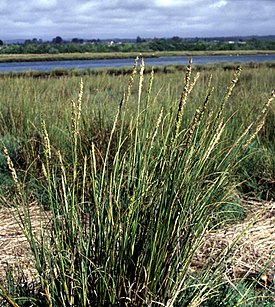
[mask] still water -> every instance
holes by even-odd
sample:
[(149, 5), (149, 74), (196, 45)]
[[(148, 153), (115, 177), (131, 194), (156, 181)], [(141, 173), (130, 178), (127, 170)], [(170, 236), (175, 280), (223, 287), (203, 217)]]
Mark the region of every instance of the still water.
[[(36, 71), (50, 71), (56, 69), (70, 69), (74, 68), (81, 69), (85, 69), (89, 68), (94, 69), (101, 68), (124, 67), (133, 66), (133, 59), (105, 59), (103, 60), (71, 60), (61, 61), (39, 62), (20, 62), (4, 63), (0, 63), (0, 72), (19, 71), (33, 70)], [(268, 62), (275, 61), (275, 54), (263, 54), (259, 55), (232, 55), (210, 56), (193, 56), (193, 64), (205, 64), (227, 62), (233, 63), (236, 62), (240, 63), (255, 62)], [(174, 56), (171, 57), (145, 58), (145, 64), (147, 65), (160, 66), (176, 64), (187, 64), (189, 60), (189, 56)]]

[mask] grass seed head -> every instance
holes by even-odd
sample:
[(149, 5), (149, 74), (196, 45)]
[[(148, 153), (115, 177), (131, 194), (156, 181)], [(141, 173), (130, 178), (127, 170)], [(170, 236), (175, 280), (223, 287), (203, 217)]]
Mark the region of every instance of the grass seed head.
[(269, 98), (265, 104), (262, 111), (260, 115), (258, 116), (257, 121), (260, 121), (256, 127), (254, 131), (243, 147), (243, 148), (247, 148), (248, 146), (258, 134), (260, 132), (264, 125), (266, 120), (266, 116), (268, 111), (268, 109), (271, 103), (275, 97), (275, 90), (273, 90)]
[[(174, 138), (174, 140), (176, 140), (179, 132), (183, 116), (184, 107), (186, 104), (188, 96), (190, 92), (190, 83), (192, 71), (192, 58), (190, 58), (189, 63), (186, 70), (185, 81), (185, 85), (183, 90), (181, 96), (179, 103), (178, 110), (176, 118), (176, 123), (175, 127), (176, 127)], [(193, 83), (197, 82), (195, 81), (195, 79)]]
[(14, 182), (17, 189), (20, 194), (21, 192), (21, 187), (20, 183), (18, 179), (17, 173), (15, 169), (14, 165), (10, 157), (7, 149), (5, 145), (3, 143), (2, 145), (2, 149), (4, 153), (7, 163), (8, 167), (10, 171)]
[(231, 85), (229, 86), (224, 98), (224, 103), (231, 97), (233, 90), (236, 85), (238, 81), (242, 70), (240, 66), (235, 70), (235, 72), (233, 78), (231, 80)]
[(129, 81), (127, 89), (127, 93), (125, 101), (125, 104), (127, 104), (131, 95), (131, 91), (133, 84), (135, 76), (137, 72), (137, 68), (139, 57), (135, 57), (137, 58), (135, 59), (131, 75)]
[(51, 153), (50, 142), (47, 130), (45, 121), (43, 120), (42, 119), (41, 123), (43, 138), (44, 152), (46, 157), (50, 160), (51, 158)]

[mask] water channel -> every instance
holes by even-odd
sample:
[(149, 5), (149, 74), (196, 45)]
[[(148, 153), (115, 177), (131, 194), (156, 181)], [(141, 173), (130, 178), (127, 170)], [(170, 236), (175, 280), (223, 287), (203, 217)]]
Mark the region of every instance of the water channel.
[[(56, 69), (70, 69), (74, 68), (81, 69), (88, 69), (86, 68), (95, 69), (101, 68), (124, 67), (133, 66), (133, 59), (104, 59), (102, 60), (72, 60), (40, 62), (18, 62), (0, 63), (0, 72), (6, 72), (15, 71), (15, 72), (31, 70), (38, 71), (50, 71)], [(237, 63), (260, 62), (270, 62), (275, 61), (275, 54), (239, 55), (225, 55), (203, 56), (193, 56), (193, 64), (204, 64), (219, 63), (223, 62), (228, 63)], [(189, 60), (189, 56), (173, 56), (169, 57), (157, 57), (145, 58), (145, 65), (159, 66), (181, 64), (187, 64)]]

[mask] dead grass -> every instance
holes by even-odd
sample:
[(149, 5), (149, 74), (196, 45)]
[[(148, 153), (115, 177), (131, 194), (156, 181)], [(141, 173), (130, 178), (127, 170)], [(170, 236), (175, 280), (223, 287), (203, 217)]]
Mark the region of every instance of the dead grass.
[(242, 203), (249, 212), (246, 219), (239, 223), (228, 225), (221, 229), (208, 233), (200, 249), (194, 259), (192, 266), (193, 270), (201, 269), (210, 263), (215, 267), (219, 262), (227, 251), (234, 245), (230, 252), (230, 256), (226, 258), (224, 265), (226, 265), (226, 274), (232, 281), (241, 278), (249, 278), (252, 276), (259, 276), (264, 284), (272, 284), (275, 277), (275, 202), (265, 202), (253, 200), (247, 200)]
[[(23, 271), (24, 275), (33, 277), (34, 271), (32, 263), (30, 254), (28, 253), (29, 247), (27, 240), (20, 225), (18, 218), (18, 213), (16, 208), (2, 207), (4, 208), (0, 208), (0, 280), (4, 278), (6, 268), (15, 268), (19, 266)], [(38, 205), (32, 204), (29, 209), (33, 229), (36, 234), (40, 231), (41, 227), (45, 227), (48, 223), (49, 219), (49, 215), (45, 211), (41, 211), (41, 209)]]
[[(274, 259), (275, 247), (275, 202), (262, 202), (254, 200), (248, 200), (243, 203), (249, 213), (248, 217), (243, 222), (229, 225), (221, 229), (208, 233), (200, 249), (194, 258), (192, 265), (192, 270), (197, 270), (201, 269), (210, 263), (218, 263), (219, 258), (232, 244), (238, 238), (240, 238), (230, 253), (231, 256), (226, 260), (225, 264), (227, 267), (227, 276), (231, 279), (237, 279), (247, 275), (250, 276), (265, 271), (262, 275), (262, 281), (269, 284), (274, 281), (275, 257)], [(34, 270), (28, 252), (28, 244), (26, 239), (16, 217), (17, 213), (15, 208), (2, 207), (0, 210), (0, 279), (4, 279), (6, 267), (13, 268), (20, 266), (26, 276), (34, 277)], [(44, 211), (37, 205), (33, 204), (30, 208), (30, 214), (33, 229), (37, 232), (43, 227), (47, 227), (50, 219), (48, 213)]]

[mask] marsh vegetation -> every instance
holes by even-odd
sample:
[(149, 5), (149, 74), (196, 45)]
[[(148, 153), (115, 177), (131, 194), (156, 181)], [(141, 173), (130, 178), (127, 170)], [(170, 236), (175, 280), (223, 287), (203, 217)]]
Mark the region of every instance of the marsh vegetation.
[[(268, 260), (256, 280), (248, 284), (243, 280), (233, 280), (227, 274), (229, 254), (234, 250), (235, 241), (215, 262), (204, 260), (208, 265), (191, 271), (192, 261), (209, 232), (239, 221), (247, 215), (241, 201), (244, 196), (270, 200), (274, 197), (275, 159), (274, 134), (274, 69), (267, 67), (226, 70), (192, 70), (191, 64), (187, 65), (184, 73), (176, 70), (144, 73), (144, 63), (135, 64), (130, 75), (102, 73), (91, 76), (70, 76), (42, 78), (6, 76), (0, 79), (0, 130), (3, 149), (0, 157), (2, 206), (13, 205), (17, 209), (17, 217), (28, 243), (28, 254), (33, 264), (31, 279), (24, 276), (23, 271), (10, 269), (2, 280), (0, 295), (13, 306), (158, 306), (212, 306), (221, 302), (229, 306), (250, 303), (272, 305), (272, 285), (264, 284), (260, 290), (256, 290), (260, 277), (270, 265)], [(31, 204), (39, 206), (42, 218), (47, 217), (50, 221), (46, 226), (42, 223), (39, 231), (32, 226)]]

